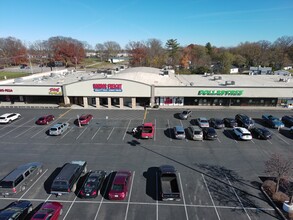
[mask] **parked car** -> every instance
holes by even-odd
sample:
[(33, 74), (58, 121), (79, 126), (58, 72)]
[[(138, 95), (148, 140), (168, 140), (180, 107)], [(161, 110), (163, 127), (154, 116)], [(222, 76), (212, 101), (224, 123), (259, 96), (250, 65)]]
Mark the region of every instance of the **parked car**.
[(235, 127), (234, 126), (233, 131), (237, 137), (238, 139), (245, 140), (252, 140), (252, 136), (250, 131), (248, 129), (241, 127)]
[(259, 139), (263, 139), (265, 140), (270, 139), (272, 138), (272, 134), (268, 129), (260, 127), (256, 127), (252, 129), (251, 128), (251, 132), (253, 136)]
[(282, 119), (281, 119), (284, 124), (289, 127), (293, 126), (293, 116), (286, 116), (288, 115), (284, 116), (283, 115)]
[(125, 199), (128, 193), (129, 184), (131, 179), (131, 172), (129, 171), (118, 171), (115, 175), (112, 185), (109, 192), (108, 196), (110, 200), (121, 200)]
[(265, 115), (262, 115), (262, 118), (266, 124), (272, 128), (277, 128), (275, 129), (283, 128), (284, 126), (283, 122), (278, 118), (272, 115), (267, 114), (263, 114)]
[(11, 203), (3, 209), (0, 212), (0, 219), (3, 220), (24, 220), (29, 213), (33, 210), (33, 207), (31, 202), (26, 200), (18, 200), (20, 201), (15, 201)]
[(186, 138), (184, 128), (181, 126), (175, 126), (173, 129), (175, 138), (178, 139), (184, 139)]
[(58, 123), (52, 126), (49, 130), (49, 135), (58, 136), (56, 135), (61, 135), (68, 129), (69, 125), (69, 123), (60, 123), (62, 122)]
[(293, 133), (293, 126), (292, 126), (289, 131), (292, 135)]
[(191, 126), (187, 128), (187, 130), (189, 137), (193, 140), (203, 140), (203, 134), (202, 129), (198, 126)]
[(79, 195), (82, 198), (94, 198), (98, 196), (101, 188), (106, 176), (106, 172), (101, 170), (96, 170), (94, 171), (90, 171), (87, 175), (85, 180), (80, 190)]
[(13, 170), (0, 180), (0, 194), (3, 196), (13, 195), (25, 190), (39, 174), (41, 174), (43, 170), (43, 164), (38, 162), (34, 162), (30, 163), (24, 164), (20, 166)]
[(185, 120), (187, 120), (190, 116), (191, 118), (192, 111), (190, 110), (184, 110), (183, 112), (179, 114), (180, 119)]
[(231, 128), (236, 127), (238, 126), (238, 125), (235, 119), (233, 118), (224, 118), (223, 120), (225, 127), (233, 127)]
[(88, 125), (93, 118), (94, 117), (90, 114), (83, 114), (85, 115), (81, 115), (78, 120), (79, 120), (80, 125)]
[(209, 122), (206, 118), (202, 117), (198, 118), (197, 117), (197, 122), (198, 126), (202, 127), (200, 128), (209, 127)]
[(36, 121), (36, 124), (41, 125), (43, 125), (50, 124), (48, 123), (52, 121), (55, 120), (55, 117), (52, 115), (45, 115), (41, 117)]
[(215, 129), (211, 127), (204, 127), (203, 130), (203, 139), (208, 140), (213, 140), (217, 139), (217, 134)]
[(244, 114), (237, 114), (235, 117), (235, 119), (239, 127), (248, 128), (246, 129), (251, 129), (256, 126), (255, 125), (254, 121), (251, 118)]
[(210, 128), (211, 127), (218, 129), (224, 128), (224, 123), (222, 119), (215, 118), (211, 118), (209, 121)]
[(11, 122), (16, 120), (20, 118), (22, 116), (18, 113), (6, 113), (0, 116), (0, 123), (4, 123), (8, 124), (6, 123), (11, 123)]
[(31, 219), (32, 220), (58, 220), (59, 216), (62, 215), (63, 210), (63, 206), (61, 203), (57, 202), (46, 202), (44, 203), (43, 203), (40, 209), (35, 213)]
[(154, 124), (150, 122), (146, 123), (144, 123), (141, 127), (140, 134), (141, 138), (147, 139), (152, 138), (154, 137), (155, 127), (154, 129)]

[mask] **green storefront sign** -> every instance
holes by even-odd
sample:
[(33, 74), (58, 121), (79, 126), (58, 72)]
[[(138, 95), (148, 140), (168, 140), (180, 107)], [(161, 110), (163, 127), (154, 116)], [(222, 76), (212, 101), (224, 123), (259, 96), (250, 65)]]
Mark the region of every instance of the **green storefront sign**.
[(207, 95), (224, 96), (239, 96), (243, 95), (244, 90), (199, 90), (198, 95)]

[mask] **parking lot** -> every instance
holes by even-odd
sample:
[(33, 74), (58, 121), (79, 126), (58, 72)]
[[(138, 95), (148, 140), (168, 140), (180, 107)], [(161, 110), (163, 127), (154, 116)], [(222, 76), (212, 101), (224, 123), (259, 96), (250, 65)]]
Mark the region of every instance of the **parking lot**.
[[(279, 130), (267, 128), (273, 133), (273, 138), (269, 140), (238, 141), (230, 128), (217, 130), (218, 138), (213, 141), (207, 141), (177, 140), (173, 138), (172, 129), (175, 125), (183, 125), (186, 129), (190, 124), (190, 120), (179, 120), (175, 115), (182, 110), (149, 110), (145, 113), (141, 110), (93, 110), (41, 109), (0, 109), (0, 115), (9, 112), (18, 112), (23, 116), (19, 119), (10, 124), (0, 125), (1, 150), (0, 159), (0, 177), (4, 176), (14, 168), (28, 162), (38, 161), (44, 163), (44, 173), (24, 192), (12, 197), (0, 197), (0, 208), (4, 207), (14, 200), (31, 200), (36, 208), (43, 201), (60, 201), (63, 205), (63, 214), (59, 219), (79, 220), (84, 219), (180, 219), (260, 219), (268, 220), (280, 218), (275, 212), (259, 190), (260, 176), (264, 176), (264, 162), (274, 153), (280, 153), (289, 157), (293, 155), (293, 135), (289, 134), (288, 128)], [(132, 177), (128, 197), (122, 201), (111, 201), (101, 194), (95, 199), (80, 199), (73, 193), (57, 197), (48, 193), (48, 186), (58, 167), (73, 160), (85, 160), (88, 164), (88, 170), (104, 169), (110, 176), (113, 171), (122, 170), (128, 170), (132, 172)], [(182, 201), (177, 202), (163, 201), (158, 201), (157, 186), (158, 179), (157, 174), (158, 167), (164, 164), (171, 164), (177, 169)], [(262, 123), (260, 119), (264, 112), (256, 110), (200, 110), (194, 109), (191, 118), (204, 117), (208, 118), (215, 117), (233, 117), (238, 113), (244, 113), (255, 119), (256, 123)], [(147, 140), (135, 139), (129, 132), (135, 127), (141, 124), (145, 121), (155, 123), (155, 135), (153, 139)], [(47, 132), (51, 125), (57, 122), (70, 122), (70, 127), (62, 136), (48, 136)], [(80, 114), (87, 113), (95, 116), (89, 125), (80, 127), (73, 123)], [(53, 114), (57, 118), (51, 124), (42, 126), (35, 124), (36, 119), (45, 114)], [(265, 111), (279, 117), (293, 112), (279, 110), (279, 111)]]

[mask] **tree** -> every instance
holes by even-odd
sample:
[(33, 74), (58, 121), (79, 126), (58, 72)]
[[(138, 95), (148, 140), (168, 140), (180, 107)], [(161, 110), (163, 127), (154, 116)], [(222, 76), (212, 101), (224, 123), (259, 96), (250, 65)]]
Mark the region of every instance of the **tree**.
[(276, 192), (280, 191), (279, 190), (280, 181), (286, 177), (287, 177), (290, 172), (291, 172), (293, 167), (292, 160), (283, 158), (280, 154), (272, 154), (271, 158), (267, 161), (266, 160), (265, 165), (266, 167), (265, 172), (275, 177), (276, 179)]
[(179, 43), (177, 43), (177, 39), (170, 39), (168, 40), (167, 41), (165, 47), (166, 47), (168, 55), (169, 61), (168, 59), (168, 63), (172, 65), (174, 68), (175, 66), (175, 65), (178, 61), (178, 57)]
[(99, 58), (100, 56), (101, 61), (103, 61), (103, 59), (105, 52), (105, 48), (103, 44), (101, 43), (97, 43), (95, 47), (96, 51), (96, 54)]
[(117, 54), (121, 51), (121, 47), (120, 46), (117, 42), (113, 41), (106, 41), (108, 42), (104, 42), (105, 54), (107, 61), (110, 57), (117, 56)]
[(234, 60), (234, 55), (232, 53), (225, 51), (227, 52), (223, 52), (220, 57), (221, 70), (222, 74), (226, 74), (228, 73), (229, 75), (231, 67)]
[(130, 65), (133, 66), (145, 66), (146, 62), (147, 52), (146, 46), (143, 42), (137, 41), (131, 41), (126, 45), (126, 49), (127, 49), (131, 58), (130, 61)]
[(150, 39), (145, 43), (146, 49), (146, 66), (148, 66), (160, 68), (165, 64), (165, 54), (164, 50), (162, 46), (162, 42), (160, 40), (156, 39)]
[(28, 57), (27, 50), (26, 48), (20, 40), (13, 37), (9, 37), (7, 38), (0, 38), (0, 55), (1, 61), (5, 61), (3, 63), (6, 65), (18, 65), (24, 63), (25, 63), (29, 60), (27, 59)]

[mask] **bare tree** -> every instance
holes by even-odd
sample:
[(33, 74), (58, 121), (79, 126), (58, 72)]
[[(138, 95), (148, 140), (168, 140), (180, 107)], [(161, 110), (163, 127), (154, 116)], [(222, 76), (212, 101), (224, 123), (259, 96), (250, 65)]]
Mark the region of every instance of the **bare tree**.
[(278, 192), (280, 183), (280, 181), (288, 176), (292, 170), (292, 160), (283, 158), (280, 154), (272, 154), (271, 158), (267, 161), (266, 160), (265, 165), (266, 167), (265, 172), (275, 177), (277, 182), (276, 185), (276, 192)]
[(113, 56), (116, 56), (118, 52), (119, 53), (121, 51), (121, 47), (120, 46), (117, 42), (113, 41), (108, 41), (103, 43), (105, 44), (104, 45), (106, 56), (107, 59)]

